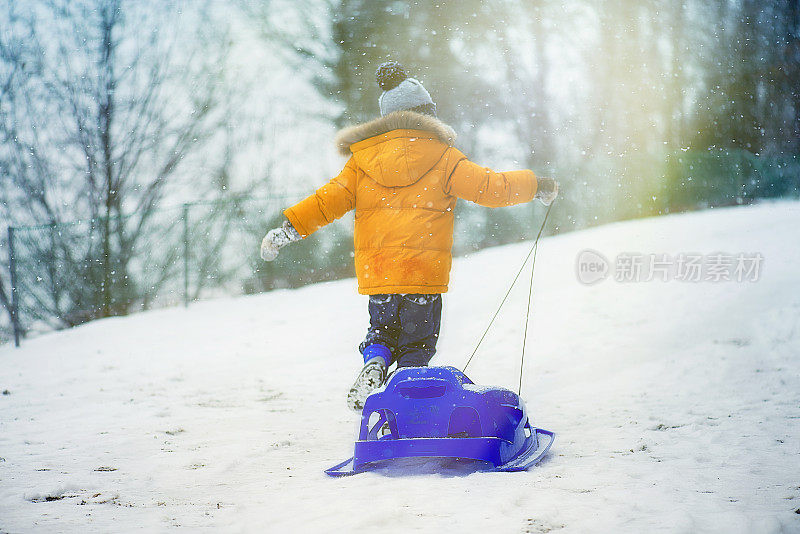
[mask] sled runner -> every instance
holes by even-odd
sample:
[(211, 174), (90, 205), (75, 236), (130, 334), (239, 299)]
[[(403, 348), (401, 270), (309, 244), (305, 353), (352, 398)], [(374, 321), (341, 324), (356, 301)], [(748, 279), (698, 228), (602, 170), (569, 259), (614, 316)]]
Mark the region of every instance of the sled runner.
[(553, 442), (554, 433), (531, 426), (523, 401), (517, 394), (504, 388), (477, 386), (461, 371), (453, 367), (417, 367), (400, 369), (393, 374), (383, 390), (379, 390), (367, 398), (362, 413), (359, 437), (355, 444), (353, 457), (327, 470), (327, 474), (333, 476), (351, 475), (370, 470), (387, 461), (402, 458), (459, 458), (484, 462), (490, 471), (523, 471), (538, 463), (546, 454)]

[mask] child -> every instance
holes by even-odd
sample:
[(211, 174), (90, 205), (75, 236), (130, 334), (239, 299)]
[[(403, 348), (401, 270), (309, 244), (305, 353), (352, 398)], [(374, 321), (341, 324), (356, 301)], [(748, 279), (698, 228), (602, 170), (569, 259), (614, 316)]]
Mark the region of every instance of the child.
[(284, 211), (286, 219), (281, 227), (270, 231), (261, 244), (261, 257), (267, 261), (274, 260), (280, 247), (305, 237), (355, 208), (354, 247), (359, 293), (369, 295), (370, 324), (365, 340), (359, 345), (365, 364), (348, 395), (347, 401), (349, 408), (360, 411), (367, 396), (386, 381), (388, 367), (426, 366), (434, 354), (439, 333), (442, 305), (441, 296), (448, 288), (456, 200), (461, 198), (489, 207), (511, 206), (537, 198), (547, 205), (555, 199), (559, 187), (553, 179), (538, 178), (529, 170), (498, 173), (470, 162), (454, 145), (455, 132), (436, 118), (436, 106), (420, 82), (408, 76), (400, 64), (391, 62), (380, 65), (376, 75), (383, 92), (379, 99), (381, 118), (343, 130), (336, 138), (340, 152), (349, 158), (342, 172), (312, 195)]

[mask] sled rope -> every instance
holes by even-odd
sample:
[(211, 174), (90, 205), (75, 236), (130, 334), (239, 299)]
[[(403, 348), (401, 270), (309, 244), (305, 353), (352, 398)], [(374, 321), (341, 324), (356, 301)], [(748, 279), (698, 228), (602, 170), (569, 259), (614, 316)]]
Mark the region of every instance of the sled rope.
[(537, 236), (532, 248), (533, 254), (531, 265), (531, 272), (527, 305), (524, 332), (523, 336), (522, 351), (520, 365), (519, 380), (518, 395), (521, 395), (521, 391), (524, 365), (525, 351), (526, 345), (531, 303), (536, 255), (538, 251), (538, 242), (546, 223), (547, 218), (554, 201), (548, 206), (548, 208)]
[(544, 229), (548, 217), (554, 202), (549, 205), (540, 228), (532, 246), (502, 300), (467, 361), (462, 371), (465, 373), (467, 368), (473, 359), (508, 298), (513, 288), (527, 264), (528, 260), (533, 256), (533, 260), (531, 268), (531, 275), (523, 340), (522, 353), (520, 368), (520, 391), (521, 393), (522, 373), (529, 318), (530, 306), (532, 296), (533, 278), (535, 263), (536, 252), (538, 249), (538, 243)]

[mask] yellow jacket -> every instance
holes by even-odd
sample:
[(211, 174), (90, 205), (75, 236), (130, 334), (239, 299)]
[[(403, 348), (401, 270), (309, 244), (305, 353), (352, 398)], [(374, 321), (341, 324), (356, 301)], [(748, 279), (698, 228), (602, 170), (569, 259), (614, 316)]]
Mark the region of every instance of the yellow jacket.
[(305, 237), (355, 208), (354, 248), (356, 272), (360, 294), (399, 293), (435, 294), (447, 292), (452, 258), (454, 211), (458, 197), (489, 207), (501, 207), (532, 201), (537, 189), (537, 179), (531, 170), (523, 170), (498, 173), (470, 162), (460, 151), (452, 147), (455, 135), (452, 129), (434, 117), (408, 111), (399, 111), (367, 123), (344, 130), (336, 138), (341, 152), (351, 156), (341, 173), (304, 200), (283, 212), (301, 236)]

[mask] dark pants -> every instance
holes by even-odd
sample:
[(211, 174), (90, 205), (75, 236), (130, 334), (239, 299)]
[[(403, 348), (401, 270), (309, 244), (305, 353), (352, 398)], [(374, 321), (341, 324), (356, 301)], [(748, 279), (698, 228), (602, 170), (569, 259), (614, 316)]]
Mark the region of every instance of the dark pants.
[(397, 367), (426, 366), (434, 354), (440, 328), (442, 305), (441, 295), (410, 294), (406, 295), (392, 294), (370, 295), (369, 305), (370, 325), (366, 338), (359, 348), (361, 352), (370, 344), (379, 343), (388, 347), (392, 353), (392, 361), (397, 363)]

